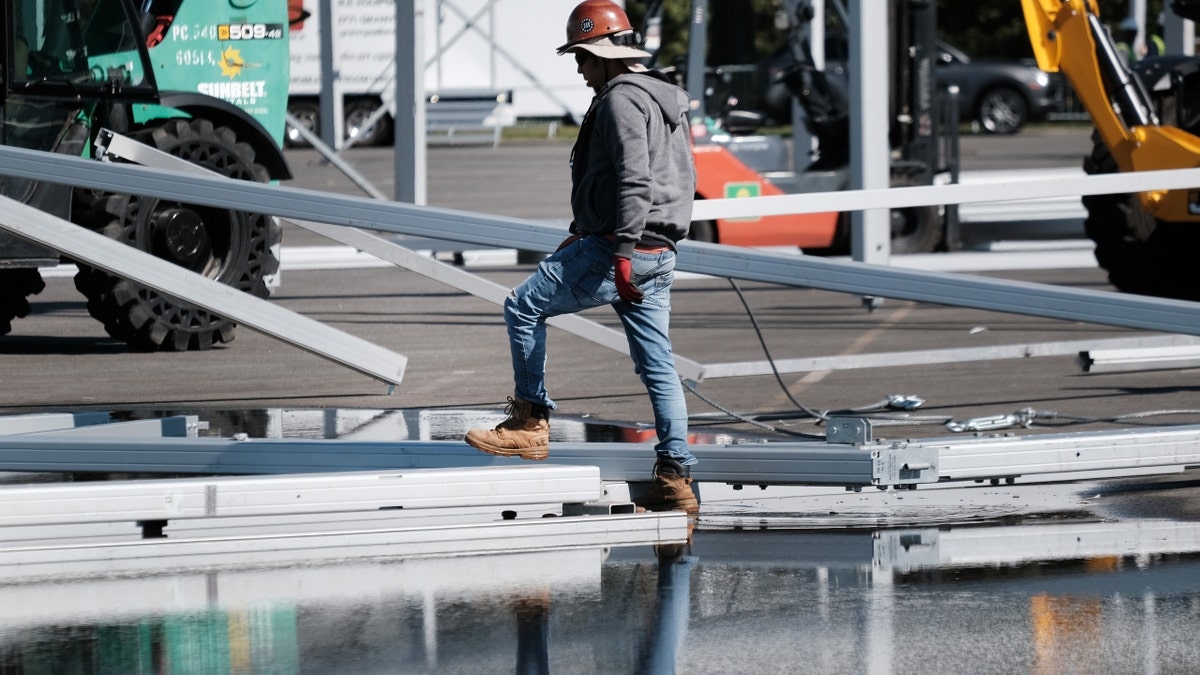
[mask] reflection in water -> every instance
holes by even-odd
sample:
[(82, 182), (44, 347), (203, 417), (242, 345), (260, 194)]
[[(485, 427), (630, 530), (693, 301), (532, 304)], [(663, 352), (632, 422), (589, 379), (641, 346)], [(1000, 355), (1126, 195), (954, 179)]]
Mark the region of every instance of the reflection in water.
[[(983, 542), (989, 531), (1001, 539), (1010, 528), (969, 528), (905, 533), (705, 530), (702, 522), (690, 545), (559, 550), (500, 555), (344, 561), (340, 564), (124, 578), (77, 578), (0, 586), (0, 673), (633, 673), (1054, 673), (1189, 673), (1200, 661), (1200, 550), (1167, 552), (1129, 548), (1129, 531), (1113, 530), (1111, 553), (1078, 559), (1031, 557), (1020, 542), (1005, 545), (1013, 554), (1007, 563), (976, 547), (960, 560), (938, 559), (928, 549), (955, 550), (957, 535)], [(906, 542), (912, 556), (880, 544)], [(1032, 544), (1041, 527), (1027, 526)]]

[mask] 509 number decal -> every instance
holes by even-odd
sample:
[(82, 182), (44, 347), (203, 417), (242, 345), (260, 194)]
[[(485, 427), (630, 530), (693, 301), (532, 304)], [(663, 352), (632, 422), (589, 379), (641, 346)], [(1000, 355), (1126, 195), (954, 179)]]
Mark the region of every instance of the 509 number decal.
[(219, 40), (225, 41), (275, 39), (282, 39), (285, 29), (283, 24), (245, 23), (247, 24), (221, 24), (217, 26), (217, 36)]

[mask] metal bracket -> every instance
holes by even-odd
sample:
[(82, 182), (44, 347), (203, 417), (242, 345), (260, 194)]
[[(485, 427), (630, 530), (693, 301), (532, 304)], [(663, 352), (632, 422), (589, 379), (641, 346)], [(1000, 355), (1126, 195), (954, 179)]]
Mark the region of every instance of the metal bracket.
[(830, 443), (862, 445), (873, 441), (873, 433), (871, 421), (865, 418), (841, 417), (832, 417), (827, 421), (826, 434), (826, 442)]
[(915, 486), (922, 483), (934, 483), (938, 481), (939, 448), (933, 446), (925, 445), (913, 447), (903, 444), (894, 444), (885, 448), (871, 450), (873, 470), (872, 483), (877, 486)]

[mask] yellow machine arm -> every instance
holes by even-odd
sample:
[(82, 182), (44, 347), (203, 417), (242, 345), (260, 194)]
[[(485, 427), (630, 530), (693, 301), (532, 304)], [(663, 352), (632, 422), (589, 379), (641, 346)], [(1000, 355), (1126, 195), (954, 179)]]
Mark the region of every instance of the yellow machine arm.
[[(1200, 138), (1175, 127), (1161, 125), (1149, 97), (1116, 49), (1100, 21), (1096, 0), (1022, 0), (1026, 24), (1038, 66), (1048, 72), (1062, 72), (1071, 84), (1117, 164), (1123, 172), (1200, 167)], [(1200, 215), (1190, 212), (1188, 190), (1143, 192), (1139, 194), (1143, 207), (1157, 218), (1171, 222), (1200, 221)]]

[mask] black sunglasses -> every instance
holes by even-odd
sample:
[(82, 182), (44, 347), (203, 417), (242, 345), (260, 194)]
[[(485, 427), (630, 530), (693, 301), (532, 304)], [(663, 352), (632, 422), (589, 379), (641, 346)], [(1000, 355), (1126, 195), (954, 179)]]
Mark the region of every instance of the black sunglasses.
[(583, 50), (579, 50), (574, 53), (574, 57), (577, 64), (577, 66), (581, 66), (593, 56), (591, 53)]

